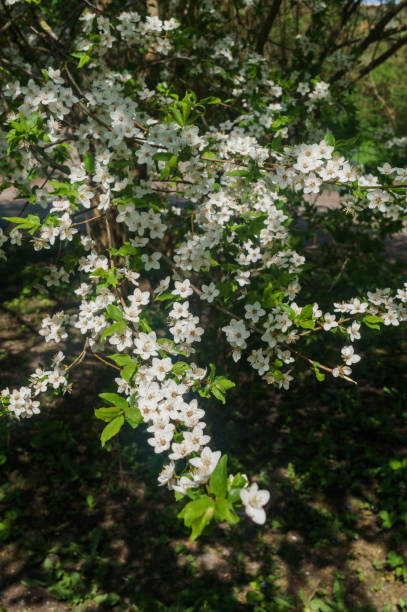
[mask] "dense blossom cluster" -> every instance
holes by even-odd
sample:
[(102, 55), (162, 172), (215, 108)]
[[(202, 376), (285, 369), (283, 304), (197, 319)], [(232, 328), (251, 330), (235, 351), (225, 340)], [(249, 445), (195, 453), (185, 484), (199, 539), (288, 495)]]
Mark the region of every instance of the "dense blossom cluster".
[[(368, 212), (378, 224), (383, 217), (395, 220), (404, 216), (405, 196), (392, 187), (407, 181), (407, 169), (386, 164), (373, 176), (340, 155), (330, 138), (289, 146), (289, 109), (301, 97), (309, 114), (321, 104), (331, 104), (328, 83), (297, 78), (287, 91), (270, 72), (264, 59), (252, 52), (242, 59), (238, 40), (219, 40), (212, 50), (209, 66), (202, 59), (193, 65), (198, 74), (205, 69), (216, 80), (226, 69), (233, 99), (243, 111), (214, 124), (199, 121), (202, 114), (222, 101), (214, 97), (201, 100), (188, 91), (182, 99), (169, 87), (166, 63), (149, 79), (120, 68), (116, 50), (142, 46), (152, 57), (187, 54), (182, 37), (177, 38), (179, 22), (130, 12), (120, 13), (114, 21), (87, 9), (81, 16), (83, 27), (76, 46), (86, 76), (80, 84), (70, 71), (46, 65), (41, 78), (9, 81), (4, 91), (10, 110), (0, 135), (0, 148), (7, 156), (7, 181), (39, 208), (39, 214), (11, 220), (12, 231), (0, 232), (0, 256), (6, 258), (6, 241), (19, 245), (27, 236), (36, 252), (62, 244), (62, 249), (76, 248), (73, 260), (54, 264), (43, 270), (41, 281), (46, 287), (72, 287), (80, 303), (76, 312), (65, 308), (44, 317), (39, 333), (47, 343), (60, 343), (79, 332), (84, 338), (83, 352), (66, 367), (59, 352), (48, 369), (37, 369), (26, 387), (1, 392), (2, 406), (15, 417), (29, 417), (39, 412), (38, 396), (49, 388), (69, 391), (68, 374), (89, 351), (120, 371), (110, 408), (98, 414), (107, 422), (102, 441), (117, 433), (125, 419), (133, 426), (144, 420), (152, 450), (169, 458), (157, 480), (181, 496), (195, 489), (203, 491), (221, 461), (221, 452), (210, 449), (204, 409), (195, 396), (208, 397), (210, 393), (224, 401), (224, 393), (233, 383), (196, 364), (206, 335), (209, 310), (222, 317), (220, 327), (234, 362), (243, 358), (268, 383), (288, 390), (298, 359), (319, 367), (297, 349), (305, 335), (341, 331), (342, 342), (334, 367), (320, 366), (335, 377), (350, 378), (352, 365), (361, 360), (353, 345), (362, 335), (362, 322), (397, 326), (407, 319), (407, 284), (395, 293), (379, 289), (345, 302), (334, 302), (331, 312), (324, 312), (316, 302), (301, 304), (301, 276), (307, 259), (293, 247), (289, 199), (322, 191), (330, 186), (346, 188), (348, 197), (341, 205), (355, 216)], [(239, 474), (227, 479), (232, 502), (243, 504), (249, 517), (261, 525), (266, 519), (263, 507), (270, 496)], [(150, 312), (164, 312), (165, 325), (153, 326)], [(204, 54), (204, 42), (192, 34), (192, 47)], [(113, 237), (113, 228), (122, 228), (122, 244)], [(252, 110), (249, 100), (255, 96), (262, 101)], [(86, 220), (90, 235), (81, 232)], [(32, 178), (43, 181), (33, 187)]]

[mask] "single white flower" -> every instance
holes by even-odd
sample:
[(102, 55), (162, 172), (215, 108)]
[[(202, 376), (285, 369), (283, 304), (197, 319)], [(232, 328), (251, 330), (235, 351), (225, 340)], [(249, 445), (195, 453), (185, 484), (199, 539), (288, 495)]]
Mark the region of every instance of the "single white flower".
[(245, 507), (246, 514), (257, 524), (264, 524), (266, 520), (266, 514), (263, 506), (267, 504), (270, 498), (270, 493), (266, 490), (259, 490), (257, 483), (253, 483), (249, 489), (241, 489), (240, 494), (241, 500)]

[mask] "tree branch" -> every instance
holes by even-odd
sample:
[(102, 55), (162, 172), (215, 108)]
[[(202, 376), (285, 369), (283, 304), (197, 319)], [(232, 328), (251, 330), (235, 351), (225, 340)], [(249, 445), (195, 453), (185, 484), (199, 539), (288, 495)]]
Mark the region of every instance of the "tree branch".
[(402, 38), (393, 45), (385, 52), (378, 57), (359, 72), (358, 76), (352, 81), (353, 85), (355, 83), (369, 73), (375, 68), (381, 64), (394, 54), (397, 50), (407, 43), (407, 36)]
[(279, 11), (282, 1), (283, 0), (274, 0), (269, 12), (268, 16), (261, 29), (259, 35), (257, 43), (256, 48), (257, 53), (262, 54), (264, 46), (266, 42), (272, 27), (275, 19)]

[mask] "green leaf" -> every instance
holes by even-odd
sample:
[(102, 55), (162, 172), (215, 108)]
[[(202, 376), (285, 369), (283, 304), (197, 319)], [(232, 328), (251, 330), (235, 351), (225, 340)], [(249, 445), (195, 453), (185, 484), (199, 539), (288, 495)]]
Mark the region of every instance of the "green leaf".
[(273, 290), (271, 282), (268, 287), (264, 290), (263, 298), (261, 303), (263, 307), (268, 308), (272, 308), (273, 306), (280, 305), (284, 296), (284, 292), (280, 290), (274, 291)]
[(106, 422), (109, 422), (114, 418), (120, 414), (120, 408), (117, 406), (113, 406), (111, 407), (106, 407), (100, 408), (95, 410), (94, 413), (97, 418), (102, 420)]
[(210, 370), (209, 379), (212, 383), (215, 379), (216, 366), (212, 363), (209, 364)]
[(316, 378), (319, 382), (321, 382), (325, 380), (325, 373), (324, 375), (321, 371), (320, 373), (319, 366), (320, 365), (318, 362), (314, 362), (314, 370)]
[(236, 386), (234, 382), (230, 380), (223, 376), (217, 376), (214, 380), (214, 385), (224, 392), (225, 391)]
[(296, 318), (296, 314), (294, 310), (289, 306), (286, 304), (280, 304), (280, 308), (287, 314), (290, 319), (290, 320), (294, 321)]
[(128, 406), (127, 400), (123, 397), (115, 393), (100, 393), (99, 397), (114, 405), (115, 406), (117, 406), (123, 410), (125, 410)]
[(179, 296), (169, 292), (166, 292), (154, 297), (155, 301), (159, 301), (172, 300), (178, 300), (183, 299)]
[(197, 99), (195, 93), (191, 91), (192, 92), (186, 92), (186, 93), (181, 103), (182, 108), (182, 112), (184, 123), (185, 124), (186, 124), (192, 110), (196, 104)]
[(106, 285), (111, 285), (116, 287), (118, 282), (123, 276), (123, 274), (117, 272), (116, 268), (110, 268), (106, 271), (104, 268), (99, 268), (92, 272), (90, 276), (101, 277), (106, 279)]
[(140, 317), (139, 326), (143, 332), (148, 333), (149, 333), (153, 330), (152, 329), (145, 317), (145, 314), (143, 317), (143, 315)]
[(155, 161), (164, 161), (168, 162), (173, 156), (173, 154), (169, 152), (158, 152), (153, 155), (152, 158)]
[(101, 439), (102, 447), (104, 447), (107, 441), (116, 435), (120, 430), (124, 422), (124, 416), (120, 415), (107, 424), (103, 430), (101, 435)]
[(12, 231), (19, 229), (28, 229), (31, 234), (32, 234), (40, 228), (41, 224), (39, 217), (35, 215), (30, 214), (25, 217), (2, 217), (8, 222), (17, 224)]
[(272, 122), (272, 126), (271, 124), (272, 129), (276, 130), (277, 129), (283, 125), (287, 125), (291, 120), (291, 117), (289, 116), (280, 116), (279, 118)]
[(218, 104), (222, 102), (222, 100), (218, 97), (213, 96), (209, 96), (199, 101), (200, 104)]
[(388, 554), (387, 559), (387, 564), (392, 568), (400, 567), (404, 565), (404, 561), (403, 557), (396, 552), (391, 550)]
[(305, 329), (314, 329), (315, 327), (315, 321), (313, 320), (302, 320), (304, 321), (299, 321), (299, 326)]
[(218, 497), (225, 497), (227, 490), (227, 456), (226, 454), (221, 457), (218, 463), (210, 478), (209, 487), (212, 493)]
[(171, 112), (175, 121), (179, 126), (184, 127), (185, 123), (180, 111), (177, 108), (173, 107), (172, 109), (171, 107)]
[(205, 151), (203, 154), (204, 159), (206, 158), (211, 159), (215, 159), (213, 160), (219, 159), (219, 155), (214, 152), (210, 151)]
[(313, 306), (312, 304), (308, 304), (302, 308), (301, 312), (299, 316), (299, 320), (302, 321), (312, 319), (313, 313)]
[(121, 371), (121, 377), (128, 383), (130, 383), (130, 381), (135, 372), (138, 368), (138, 364), (134, 363), (130, 364), (132, 365), (126, 365)]
[(73, 52), (69, 55), (78, 59), (79, 59), (78, 65), (78, 69), (85, 65), (91, 61), (91, 56), (85, 51), (75, 51), (77, 52)]
[(216, 387), (212, 387), (211, 391), (214, 396), (224, 404), (226, 403), (226, 399), (225, 396), (221, 390)]
[(110, 318), (116, 321), (121, 321), (123, 318), (123, 312), (116, 306), (112, 304), (109, 304), (105, 309), (106, 312)]
[(375, 316), (371, 315), (366, 315), (363, 319), (363, 321), (369, 328), (374, 329), (380, 329), (380, 324), (383, 324), (383, 319), (380, 317)]
[(235, 170), (227, 173), (226, 176), (229, 176), (233, 177), (234, 176), (245, 177), (248, 175), (248, 171), (246, 170)]
[(230, 524), (235, 524), (239, 522), (239, 518), (235, 512), (234, 513), (233, 505), (230, 500), (222, 497), (217, 498), (215, 505), (215, 511), (214, 518), (222, 521), (226, 521)]
[(335, 146), (335, 139), (334, 135), (330, 132), (327, 132), (324, 137), (325, 142), (329, 145), (331, 146)]
[(83, 156), (83, 162), (86, 170), (88, 174), (93, 174), (95, 167), (95, 161), (93, 156), (89, 153), (85, 153)]
[(21, 224), (25, 222), (27, 218), (23, 217), (3, 217), (3, 219), (7, 221), (12, 223)]
[(348, 139), (343, 139), (337, 140), (334, 144), (336, 149), (337, 148), (349, 148), (351, 147), (358, 142), (359, 138), (359, 134), (356, 134), (356, 135)]
[(101, 336), (101, 340), (116, 333), (122, 333), (126, 327), (126, 322), (124, 321), (119, 321), (117, 322), (116, 322), (110, 326), (103, 332)]
[(165, 166), (162, 170), (160, 174), (160, 178), (165, 179), (169, 177), (172, 173), (172, 171), (176, 169), (178, 165), (178, 156), (176, 155), (171, 155), (171, 157)]
[(78, 194), (78, 188), (75, 184), (65, 183), (58, 181), (49, 181), (49, 185), (51, 185), (54, 190), (52, 193), (52, 195), (66, 196), (71, 197), (76, 199)]
[(119, 366), (133, 365), (135, 363), (131, 356), (126, 354), (114, 354), (108, 356), (111, 360)]
[(91, 56), (87, 55), (85, 55), (81, 57), (78, 63), (78, 68), (80, 68), (82, 67), (91, 61)]
[(112, 248), (107, 250), (109, 250), (113, 255), (125, 256), (134, 255), (138, 255), (139, 253), (139, 249), (128, 243), (123, 244), (119, 249)]
[(396, 521), (397, 520), (394, 512), (390, 514), (387, 510), (383, 510), (379, 512), (379, 516), (382, 520), (382, 527), (385, 529), (391, 529)]
[(227, 299), (233, 296), (233, 295), (236, 291), (238, 286), (230, 279), (229, 279), (225, 281), (219, 286), (220, 296), (225, 298), (226, 299)]
[(174, 364), (172, 368), (172, 372), (177, 375), (182, 375), (192, 367), (186, 362), (182, 361), (179, 361)]
[(332, 609), (330, 605), (326, 603), (325, 603), (322, 599), (314, 597), (309, 604), (309, 608), (314, 612), (332, 612)]
[(196, 500), (188, 503), (178, 515), (178, 518), (183, 518), (185, 526), (190, 527), (194, 521), (204, 513), (210, 505), (215, 503), (207, 495), (203, 495)]
[(214, 514), (214, 503), (211, 499), (211, 504), (206, 510), (202, 516), (194, 521), (192, 525), (192, 529), (190, 539), (192, 541), (198, 538), (201, 534), (205, 528), (211, 521)]
[(143, 418), (140, 411), (137, 407), (133, 406), (129, 406), (125, 411), (125, 416), (127, 421), (131, 426), (134, 430), (142, 421), (143, 423)]

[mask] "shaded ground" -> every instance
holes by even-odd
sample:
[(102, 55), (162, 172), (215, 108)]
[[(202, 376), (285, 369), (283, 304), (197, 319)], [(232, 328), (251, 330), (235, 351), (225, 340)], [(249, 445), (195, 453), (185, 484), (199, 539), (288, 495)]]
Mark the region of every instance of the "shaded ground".
[[(263, 529), (243, 521), (233, 532), (219, 528), (216, 534), (191, 545), (176, 518), (169, 493), (147, 486), (158, 466), (146, 447), (143, 432), (125, 432), (121, 439), (122, 462), (115, 447), (110, 453), (100, 449), (98, 439), (99, 426), (91, 416), (96, 404), (94, 390), (85, 383), (67, 400), (51, 398), (47, 414), (2, 430), (0, 504), (2, 520), (0, 524), (0, 608), (9, 612), (42, 610), (99, 609), (107, 606), (125, 610), (236, 610), (257, 605), (259, 610), (304, 610), (301, 598), (314, 610), (397, 610), (397, 604), (407, 593), (407, 551), (404, 538), (407, 510), (404, 492), (406, 468), (391, 469), (390, 464), (405, 455), (406, 432), (404, 402), (378, 389), (361, 389), (358, 401), (328, 385), (316, 404), (317, 395), (310, 380), (300, 405), (295, 392), (288, 403), (276, 396), (261, 399), (252, 388), (247, 407), (228, 424), (226, 446), (232, 448), (240, 467), (253, 474), (263, 465), (262, 482), (272, 490), (268, 525)], [(15, 371), (17, 343), (29, 341), (12, 316), (2, 315), (4, 347), (10, 352), (2, 361), (2, 375), (11, 380), (19, 378)], [(98, 372), (87, 366), (80, 378), (97, 383)], [(383, 511), (388, 514), (392, 528), (384, 528)], [(327, 608), (317, 607), (319, 599)], [(363, 408), (364, 414), (354, 415)]]

